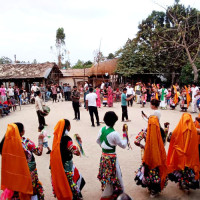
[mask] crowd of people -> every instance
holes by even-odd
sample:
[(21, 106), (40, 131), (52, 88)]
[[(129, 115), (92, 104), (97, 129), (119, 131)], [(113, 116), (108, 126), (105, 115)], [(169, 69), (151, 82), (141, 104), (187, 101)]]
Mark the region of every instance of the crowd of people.
[[(148, 188), (151, 197), (155, 197), (166, 187), (169, 180), (177, 183), (180, 190), (200, 189), (199, 185), (200, 159), (200, 114), (193, 123), (192, 116), (188, 113), (183, 113), (182, 117), (173, 132), (169, 133), (169, 122), (164, 123), (164, 129), (160, 123), (161, 113), (158, 108), (165, 109), (168, 107), (174, 110), (179, 103), (182, 111), (187, 111), (191, 102), (192, 106), (192, 112), (197, 112), (199, 94), (199, 90), (195, 83), (190, 86), (180, 88), (177, 83), (170, 88), (153, 84), (136, 83), (135, 88), (128, 82), (123, 89), (112, 90), (111, 85), (107, 85), (103, 82), (99, 87), (94, 88), (85, 81), (85, 85), (80, 88), (74, 86), (70, 93), (70, 98), (74, 112), (74, 120), (80, 121), (80, 101), (81, 93), (84, 97), (84, 107), (89, 112), (91, 120), (91, 126), (95, 128), (94, 115), (96, 118), (97, 126), (100, 126), (98, 110), (102, 105), (112, 107), (114, 101), (121, 101), (122, 114), (121, 118), (122, 122), (128, 122), (132, 121), (128, 117), (128, 106), (133, 106), (134, 101), (144, 107), (149, 100), (152, 113), (149, 117), (142, 111), (142, 117), (149, 123), (138, 134), (134, 141), (135, 145), (141, 148), (141, 164), (135, 174), (134, 179), (137, 185)], [(42, 99), (45, 100), (43, 94), (47, 89), (42, 89), (43, 85), (40, 88), (34, 84), (31, 88), (34, 92), (36, 111), (38, 116), (39, 126), (38, 147), (32, 141), (24, 136), (25, 132), (23, 124), (19, 123), (9, 124), (5, 135), (0, 144), (0, 152), (2, 156), (2, 180), (1, 187), (3, 191), (0, 199), (44, 199), (44, 189), (38, 177), (35, 159), (33, 154), (41, 156), (43, 151), (43, 147), (48, 149), (47, 154), (50, 154), (50, 167), (53, 193), (56, 198), (61, 200), (64, 199), (79, 200), (83, 199), (81, 191), (85, 184), (85, 180), (73, 163), (73, 155), (80, 156), (82, 152), (81, 149), (82, 142), (81, 137), (77, 134), (78, 146), (75, 146), (69, 134), (71, 128), (71, 124), (69, 120), (65, 119), (60, 120), (55, 127), (52, 150), (49, 148), (47, 139), (48, 135), (45, 131), (46, 123), (44, 117), (44, 111), (42, 105)], [(126, 130), (123, 130), (123, 138), (114, 128), (119, 116), (113, 111), (109, 111), (105, 113), (103, 120), (105, 124), (99, 131), (97, 138), (97, 142), (102, 150), (99, 166), (99, 171), (97, 177), (101, 184), (102, 193), (101, 200), (131, 199), (128, 195), (124, 194), (124, 186), (120, 167), (116, 153), (116, 147), (126, 148), (129, 142), (129, 138)], [(51, 88), (53, 103), (62, 100), (62, 92), (70, 92), (65, 90), (57, 84), (53, 84)], [(167, 140), (169, 143), (168, 153), (166, 153), (165, 146)], [(141, 144), (142, 139), (145, 141), (145, 145)], [(0, 89), (1, 94), (7, 93)]]

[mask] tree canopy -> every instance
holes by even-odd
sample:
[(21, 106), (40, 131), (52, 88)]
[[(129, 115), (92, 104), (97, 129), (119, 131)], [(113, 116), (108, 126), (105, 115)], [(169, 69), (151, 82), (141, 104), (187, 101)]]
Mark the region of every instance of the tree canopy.
[(139, 25), (136, 37), (132, 39), (128, 39), (124, 47), (117, 51), (116, 53), (119, 58), (117, 72), (125, 76), (130, 77), (135, 74), (162, 74), (173, 82), (176, 74), (180, 75), (183, 67), (188, 64), (190, 65), (193, 71), (194, 81), (197, 81), (198, 77), (198, 69), (196, 65), (196, 62), (200, 48), (200, 34), (199, 21), (200, 13), (197, 9), (188, 7), (187, 8), (177, 0), (173, 5), (165, 9), (165, 12), (154, 11), (144, 20)]

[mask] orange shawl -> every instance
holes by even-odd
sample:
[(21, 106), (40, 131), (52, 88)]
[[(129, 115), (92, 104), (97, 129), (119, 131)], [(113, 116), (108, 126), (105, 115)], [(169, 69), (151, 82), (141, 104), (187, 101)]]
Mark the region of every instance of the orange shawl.
[[(200, 125), (198, 121), (196, 119), (195, 121), (194, 124), (195, 122), (195, 127), (200, 129)], [(200, 145), (200, 135), (198, 135), (199, 141), (198, 139)], [(200, 118), (200, 114), (199, 112), (198, 118)]]
[(188, 109), (191, 99), (191, 98), (188, 91), (188, 89), (185, 85), (186, 92), (187, 106)]
[(64, 129), (65, 123), (64, 119), (63, 119), (59, 121), (54, 129), (54, 137), (52, 151), (50, 157), (51, 172), (52, 178), (52, 182), (55, 193), (58, 200), (72, 200), (72, 194), (70, 186), (63, 167), (60, 149), (60, 143), (62, 135)]
[(159, 167), (159, 172), (161, 180), (161, 189), (163, 189), (165, 182), (165, 181), (167, 174), (166, 158), (166, 154), (163, 142), (161, 135), (159, 123), (158, 118), (155, 116), (150, 116), (148, 122), (147, 134), (146, 139), (145, 149), (143, 158), (143, 162), (147, 165), (148, 165), (149, 169), (153, 169), (157, 167)]
[(24, 196), (23, 200), (31, 198), (29, 197), (33, 194), (33, 190), (31, 177), (26, 158), (22, 145), (21, 139), (17, 125), (13, 124), (8, 124), (7, 131), (5, 135), (5, 138), (2, 151), (2, 160), (1, 181), (1, 189), (3, 190), (8, 189), (14, 191), (18, 191), (20, 196)]
[(178, 102), (178, 99), (177, 90), (176, 86), (173, 85), (174, 91), (174, 100), (175, 106)]
[(195, 173), (195, 179), (198, 179), (199, 175), (199, 161), (198, 138), (197, 131), (193, 122), (192, 119), (191, 115), (187, 113), (184, 113), (181, 118), (179, 122), (179, 123), (175, 129), (172, 134), (169, 148), (167, 158), (167, 162), (169, 173), (171, 173), (176, 170), (184, 170), (185, 166), (193, 169)]

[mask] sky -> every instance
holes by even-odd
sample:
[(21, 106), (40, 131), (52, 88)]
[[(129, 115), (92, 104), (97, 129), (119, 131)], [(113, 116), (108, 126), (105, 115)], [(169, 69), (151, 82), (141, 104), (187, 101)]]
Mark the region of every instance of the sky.
[[(173, 4), (175, 0), (102, 0), (100, 1), (94, 0), (18, 0), (0, 0), (1, 4), (0, 21), (0, 57), (5, 56), (14, 60), (14, 54), (19, 61), (31, 62), (35, 59), (40, 63), (48, 61), (53, 62), (57, 62), (56, 55), (55, 41), (56, 37), (56, 30), (63, 26), (66, 37), (65, 41), (66, 45), (67, 53), (63, 61), (68, 60), (73, 66), (79, 59), (85, 62), (89, 60), (94, 61), (95, 52), (99, 50), (106, 56), (110, 53), (114, 53), (124, 45), (128, 38), (134, 38), (138, 30), (138, 26), (141, 21), (150, 15), (153, 10), (164, 11), (162, 6), (166, 7)], [(200, 0), (182, 0), (179, 2), (187, 6), (189, 5), (200, 10)], [(52, 45), (53, 50), (50, 49)]]

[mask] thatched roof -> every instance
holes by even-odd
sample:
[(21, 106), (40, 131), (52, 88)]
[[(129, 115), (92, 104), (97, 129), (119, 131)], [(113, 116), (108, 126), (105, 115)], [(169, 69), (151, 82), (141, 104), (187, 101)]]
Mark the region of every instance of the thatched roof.
[(58, 67), (55, 63), (51, 63), (47, 62), (48, 63), (36, 64), (4, 64), (0, 65), (0, 80), (5, 79), (18, 79), (35, 78), (47, 78), (52, 70), (54, 68), (55, 68), (60, 72)]
[(106, 75), (104, 74), (108, 73), (108, 75), (112, 75), (116, 73), (115, 72), (117, 68), (117, 59), (112, 59), (108, 60), (101, 62), (98, 64), (93, 65), (90, 69), (90, 73), (91, 77), (93, 75)]
[[(63, 77), (84, 77), (84, 69), (62, 69), (61, 71), (63, 75)], [(90, 68), (85, 68), (85, 76), (89, 76)]]

